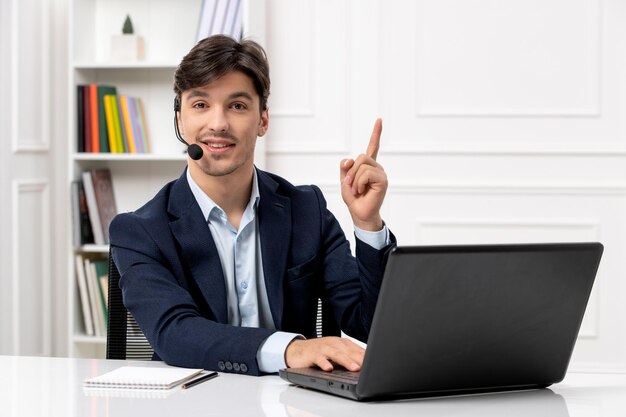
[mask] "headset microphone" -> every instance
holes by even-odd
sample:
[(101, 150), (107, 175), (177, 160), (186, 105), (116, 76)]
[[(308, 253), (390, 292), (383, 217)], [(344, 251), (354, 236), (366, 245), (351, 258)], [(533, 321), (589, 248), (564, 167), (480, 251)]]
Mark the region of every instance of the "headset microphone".
[(203, 151), (201, 147), (197, 144), (193, 144), (189, 145), (182, 137), (179, 130), (177, 120), (176, 113), (180, 111), (180, 102), (178, 98), (179, 97), (175, 97), (174, 102), (174, 109), (175, 113), (174, 120), (174, 126), (176, 135), (179, 141), (186, 145), (188, 154), (193, 160), (197, 160), (201, 159), (203, 155)]

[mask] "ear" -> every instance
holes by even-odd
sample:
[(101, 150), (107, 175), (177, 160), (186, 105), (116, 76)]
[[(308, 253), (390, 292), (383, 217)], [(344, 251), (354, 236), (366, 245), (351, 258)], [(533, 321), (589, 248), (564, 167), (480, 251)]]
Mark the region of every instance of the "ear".
[(257, 132), (257, 136), (261, 137), (264, 136), (268, 129), (269, 125), (269, 109), (267, 108), (261, 112), (261, 119), (259, 125), (259, 127)]

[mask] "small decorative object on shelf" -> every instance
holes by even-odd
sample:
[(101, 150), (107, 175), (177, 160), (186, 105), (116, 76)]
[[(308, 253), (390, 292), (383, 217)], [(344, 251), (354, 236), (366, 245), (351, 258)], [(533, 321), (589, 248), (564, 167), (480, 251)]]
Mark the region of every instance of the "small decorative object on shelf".
[(136, 61), (144, 59), (144, 41), (142, 37), (135, 34), (130, 16), (128, 14), (124, 22), (121, 35), (113, 35), (111, 39), (111, 59), (114, 61)]

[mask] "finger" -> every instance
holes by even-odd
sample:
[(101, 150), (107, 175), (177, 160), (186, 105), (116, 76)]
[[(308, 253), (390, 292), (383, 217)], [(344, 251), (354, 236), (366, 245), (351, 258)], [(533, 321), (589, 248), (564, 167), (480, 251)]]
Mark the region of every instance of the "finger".
[(380, 141), (382, 130), (382, 119), (378, 118), (375, 123), (370, 139), (367, 149), (366, 154), (375, 160), (376, 160), (378, 153), (380, 145)]
[(353, 165), (347, 174), (350, 177), (351, 181), (350, 181), (354, 191), (356, 191), (356, 185), (355, 180), (364, 172), (368, 170), (373, 168), (377, 169), (381, 167), (375, 160), (364, 154), (358, 156)]
[(321, 356), (312, 362), (317, 366), (324, 371), (329, 372), (333, 370), (334, 368), (332, 364), (326, 357)]
[(354, 371), (355, 372), (360, 370), (360, 366), (359, 363), (349, 356), (345, 354), (335, 357), (333, 360), (334, 363), (350, 371)]
[(343, 187), (344, 184), (349, 185), (351, 185), (352, 179), (352, 177), (348, 175), (348, 173), (350, 169), (354, 164), (354, 160), (350, 159), (343, 159), (340, 164), (340, 182)]
[(353, 195), (359, 195), (365, 192), (368, 185), (371, 181), (372, 173), (370, 167), (366, 166), (362, 166), (357, 173), (353, 181), (352, 185), (352, 189)]
[(353, 184), (354, 180), (356, 177), (358, 172), (362, 166), (372, 166), (376, 167), (380, 166), (374, 159), (365, 154), (360, 154), (351, 164), (346, 176), (350, 178), (349, 184)]
[(365, 351), (364, 349), (348, 341), (342, 343), (344, 344), (343, 349), (331, 357), (331, 361), (351, 371), (356, 371), (360, 370), (362, 364), (364, 359)]

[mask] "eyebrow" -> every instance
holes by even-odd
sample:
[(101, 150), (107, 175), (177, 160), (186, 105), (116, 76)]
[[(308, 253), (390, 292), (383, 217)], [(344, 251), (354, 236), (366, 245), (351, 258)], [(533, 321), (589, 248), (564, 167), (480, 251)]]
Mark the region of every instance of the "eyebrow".
[[(233, 93), (232, 93), (227, 97), (230, 99), (243, 98), (253, 102), (253, 98), (248, 92), (244, 91), (238, 91)], [(209, 97), (209, 94), (201, 90), (192, 90), (188, 96), (187, 97), (188, 100), (196, 97), (207, 98)]]

